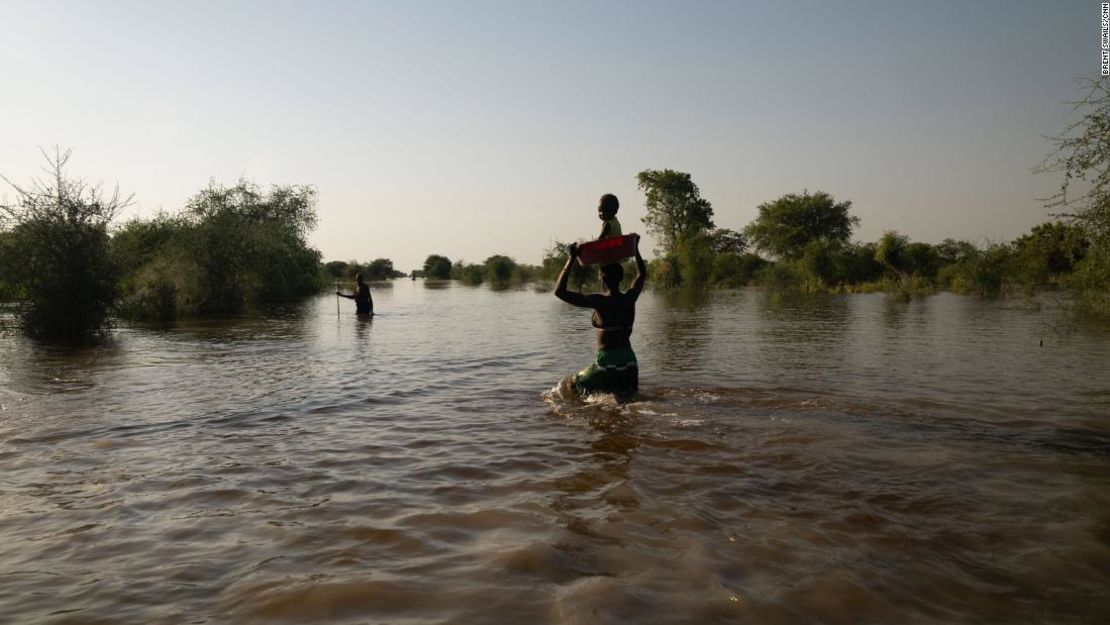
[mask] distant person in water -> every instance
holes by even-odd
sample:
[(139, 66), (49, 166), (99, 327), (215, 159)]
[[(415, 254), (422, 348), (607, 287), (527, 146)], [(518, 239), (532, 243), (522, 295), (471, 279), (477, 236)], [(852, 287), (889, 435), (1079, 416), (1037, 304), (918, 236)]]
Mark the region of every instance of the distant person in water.
[(603, 223), (601, 231), (598, 239), (622, 236), (622, 232), (620, 222), (616, 219), (616, 214), (619, 209), (619, 200), (614, 194), (606, 194), (600, 197), (598, 208), (598, 215)]
[(368, 285), (364, 282), (361, 272), (356, 275), (357, 286), (355, 293), (351, 295), (344, 294), (337, 290), (336, 294), (342, 297), (355, 300), (356, 308), (356, 314), (361, 315), (374, 315), (373, 302)]
[(635, 256), (637, 274), (630, 289), (622, 293), (620, 287), (624, 272), (620, 264), (603, 265), (599, 271), (604, 293), (600, 294), (584, 294), (568, 290), (567, 286), (571, 264), (575, 262), (578, 255), (577, 244), (568, 246), (569, 258), (559, 276), (555, 292), (556, 297), (575, 306), (593, 309), (592, 324), (597, 330), (598, 351), (594, 363), (574, 376), (574, 386), (579, 393), (607, 392), (622, 396), (634, 394), (638, 388), (638, 362), (629, 342), (635, 317), (635, 304), (642, 290), (646, 275), (646, 269), (638, 247), (639, 237), (635, 236), (637, 245)]

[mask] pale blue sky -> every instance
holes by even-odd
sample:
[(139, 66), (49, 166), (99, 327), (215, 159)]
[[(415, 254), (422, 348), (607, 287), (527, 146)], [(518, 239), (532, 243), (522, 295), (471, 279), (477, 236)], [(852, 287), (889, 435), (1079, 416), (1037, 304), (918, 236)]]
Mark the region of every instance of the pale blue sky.
[(38, 146), (71, 146), (73, 172), (135, 192), (137, 204), (127, 215), (150, 215), (159, 208), (174, 211), (211, 179), (230, 183), (242, 175), (262, 183), (313, 183), (320, 190), (319, 227), (311, 238), (328, 259), (391, 257), (400, 269), (416, 268), (430, 252), (478, 262), (494, 252), (536, 263), (552, 239), (590, 239), (600, 227), (594, 210), (598, 196), (609, 191), (620, 196), (625, 231), (642, 231), (643, 199), (633, 179), (641, 169), (667, 167), (690, 172), (714, 207), (718, 226), (740, 229), (754, 218), (758, 203), (808, 187), (851, 200), (863, 221), (856, 238), (873, 241), (889, 228), (930, 243), (951, 236), (980, 240), (1012, 238), (1047, 217), (1037, 198), (1051, 192), (1056, 181), (1030, 172), (1050, 148), (1044, 138), (1064, 124), (1076, 76), (1098, 72), (1099, 3), (1090, 1), (628, 2), (15, 2), (0, 0), (0, 173), (24, 180), (39, 167)]

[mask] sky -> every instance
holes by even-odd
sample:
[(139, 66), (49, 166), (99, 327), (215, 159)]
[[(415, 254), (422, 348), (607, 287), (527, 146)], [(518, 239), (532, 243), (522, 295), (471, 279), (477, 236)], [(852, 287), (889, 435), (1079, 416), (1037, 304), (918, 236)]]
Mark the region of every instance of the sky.
[(230, 185), (242, 177), (264, 184), (313, 184), (319, 192), (318, 226), (309, 239), (328, 260), (391, 258), (400, 270), (419, 268), (430, 253), (478, 263), (495, 252), (536, 264), (552, 242), (592, 239), (600, 229), (595, 206), (603, 192), (619, 195), (624, 232), (645, 232), (643, 200), (634, 176), (645, 168), (687, 171), (714, 208), (716, 226), (740, 230), (757, 216), (759, 204), (792, 192), (826, 190), (861, 218), (856, 240), (874, 240), (890, 229), (928, 243), (951, 237), (983, 242), (1009, 240), (1049, 218), (1042, 201), (1060, 181), (1031, 172), (1052, 147), (1045, 137), (1062, 130), (1078, 90), (1074, 79), (1099, 72), (1099, 2), (1084, 0), (750, 1), (493, 1), (320, 2), (142, 1), (61, 2), (0, 0), (0, 175), (27, 181), (42, 165), (39, 147), (72, 148), (71, 173), (135, 195), (123, 219), (181, 210), (190, 196), (213, 181)]

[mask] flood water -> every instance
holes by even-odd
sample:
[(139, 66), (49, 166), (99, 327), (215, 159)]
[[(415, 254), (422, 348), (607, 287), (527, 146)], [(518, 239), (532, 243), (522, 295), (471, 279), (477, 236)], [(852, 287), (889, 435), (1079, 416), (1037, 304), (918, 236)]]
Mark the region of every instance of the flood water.
[(632, 341), (641, 364), (641, 397), (629, 404), (577, 400), (557, 385), (594, 355), (589, 313), (532, 290), (501, 290), (403, 281), (372, 287), (379, 316), (365, 322), (328, 295), (257, 318), (182, 323), (168, 329), (123, 324), (100, 348), (70, 351), (34, 345), (9, 329), (0, 340), (0, 619), (5, 623), (525, 623), (1097, 623), (1110, 612), (1110, 331), (1076, 322), (1050, 299), (988, 301), (945, 294), (905, 303), (878, 294), (780, 299), (757, 290), (665, 294), (645, 292)]

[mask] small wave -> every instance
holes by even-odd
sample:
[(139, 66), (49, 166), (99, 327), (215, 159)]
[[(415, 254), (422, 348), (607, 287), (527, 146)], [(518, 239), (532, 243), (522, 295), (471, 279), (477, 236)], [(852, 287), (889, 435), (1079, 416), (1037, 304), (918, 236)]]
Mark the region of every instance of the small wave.
[(271, 583), (238, 590), (228, 598), (238, 606), (236, 612), (243, 618), (252, 621), (282, 621), (313, 622), (369, 613), (392, 612), (430, 607), (442, 598), (442, 594), (387, 580), (359, 580), (355, 581), (304, 582), (295, 584)]

